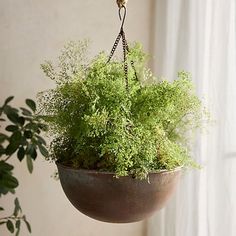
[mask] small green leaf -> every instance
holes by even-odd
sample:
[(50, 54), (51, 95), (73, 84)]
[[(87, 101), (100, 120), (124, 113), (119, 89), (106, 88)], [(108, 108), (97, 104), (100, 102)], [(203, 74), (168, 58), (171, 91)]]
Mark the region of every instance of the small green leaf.
[(15, 225), (18, 230), (20, 227), (21, 221), (19, 220), (17, 220)]
[(20, 131), (15, 131), (10, 138), (10, 141), (13, 143), (17, 143), (18, 145), (21, 141), (22, 135)]
[(22, 126), (23, 126), (25, 122), (25, 118), (21, 116), (18, 118), (18, 123)]
[(0, 157), (5, 154), (5, 149), (0, 143)]
[(3, 195), (7, 194), (9, 192), (13, 192), (14, 190), (18, 185), (18, 180), (12, 175), (11, 171), (13, 167), (13, 166), (8, 164), (3, 161), (0, 161), (0, 198), (2, 193)]
[(15, 226), (17, 230), (17, 231), (15, 235), (15, 236), (19, 236), (20, 231), (21, 221), (19, 220), (17, 220)]
[(0, 198), (2, 195), (6, 195), (9, 191), (10, 192), (8, 189), (1, 187), (0, 187)]
[(5, 154), (9, 156), (16, 152), (17, 148), (18, 150), (18, 145), (17, 145), (14, 143), (10, 143), (6, 148)]
[(0, 161), (0, 170), (1, 172), (6, 171), (10, 171), (14, 169), (14, 166), (9, 164), (4, 161)]
[(3, 211), (5, 209), (2, 207), (0, 207), (0, 211)]
[(19, 129), (18, 126), (14, 125), (8, 125), (5, 129), (6, 131), (13, 132), (17, 131)]
[(34, 161), (37, 157), (37, 152), (35, 147), (35, 145), (32, 149), (30, 154), (29, 154)]
[(15, 190), (14, 189), (10, 189), (9, 192), (12, 192), (10, 193), (15, 194)]
[(9, 97), (5, 100), (4, 105), (6, 105), (14, 99), (14, 96), (11, 96)]
[(14, 202), (15, 206), (16, 206), (21, 210), (20, 204), (18, 198), (15, 198)]
[(25, 137), (23, 136), (22, 136), (20, 145), (21, 144), (23, 146), (27, 145), (28, 143)]
[(25, 155), (25, 152), (24, 147), (21, 146), (18, 150), (17, 154), (17, 158), (18, 156), (19, 161), (22, 161)]
[(6, 226), (7, 224), (7, 229), (12, 233), (14, 233), (14, 223), (13, 225), (12, 221), (8, 220)]
[(27, 105), (31, 108), (31, 110), (35, 112), (36, 110), (36, 105), (34, 101), (30, 99), (26, 99), (26, 101), (25, 101)]
[(18, 114), (18, 109), (12, 107), (8, 105), (5, 105), (3, 108), (4, 113), (7, 115), (14, 114)]
[(43, 145), (39, 144), (38, 146), (41, 153), (44, 157), (48, 157), (49, 155), (48, 151)]
[(8, 137), (8, 136), (4, 134), (0, 133), (0, 143), (2, 143), (9, 138)]
[(26, 158), (27, 162), (27, 166), (30, 173), (34, 172), (33, 171), (33, 163), (32, 159), (30, 155), (27, 155), (27, 160)]
[(22, 110), (22, 114), (26, 116), (32, 116), (32, 112), (25, 108), (21, 107), (20, 109)]
[(15, 189), (19, 184), (18, 185), (18, 180), (13, 176), (10, 174), (4, 174), (2, 178), (0, 180), (0, 188), (13, 189)]
[(27, 129), (31, 130), (35, 129), (35, 125), (31, 123), (29, 123), (25, 125), (25, 129)]
[(38, 140), (37, 141), (42, 144), (45, 145), (46, 145), (46, 142), (41, 136), (37, 135), (36, 136)]
[(21, 144), (22, 138), (21, 132), (20, 131), (16, 131), (11, 135), (10, 140), (10, 142), (8, 146), (6, 148), (6, 155), (11, 155), (18, 149), (20, 144)]
[(31, 132), (35, 132), (39, 129), (38, 128), (37, 124), (31, 122), (27, 124), (26, 124), (24, 128), (33, 131)]
[(23, 219), (26, 225), (29, 232), (31, 233), (32, 231), (31, 232), (31, 227), (29, 223), (26, 219), (25, 215), (24, 214)]
[(37, 156), (36, 146), (34, 144), (30, 143), (27, 147), (26, 152), (30, 157), (31, 155), (31, 158), (35, 160)]
[(33, 135), (31, 131), (29, 130), (25, 130), (24, 133), (24, 137), (28, 139), (31, 139)]
[(12, 114), (8, 114), (7, 116), (9, 120), (15, 124), (19, 123), (18, 122), (19, 116), (17, 113), (10, 113)]
[(14, 204), (15, 204), (14, 212), (13, 215), (15, 216), (19, 215), (18, 214), (21, 210), (20, 204), (18, 198), (15, 198)]

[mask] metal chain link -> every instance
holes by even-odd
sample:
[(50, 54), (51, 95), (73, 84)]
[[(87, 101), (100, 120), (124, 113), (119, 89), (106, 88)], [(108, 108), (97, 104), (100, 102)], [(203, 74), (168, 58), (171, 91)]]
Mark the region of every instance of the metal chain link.
[[(107, 63), (109, 63), (110, 62), (121, 39), (122, 39), (123, 52), (124, 64), (124, 71), (126, 87), (127, 92), (129, 92), (128, 74), (128, 69), (127, 54), (129, 53), (129, 49), (128, 44), (126, 39), (124, 30), (123, 28), (126, 15), (126, 8), (127, 7), (123, 6), (119, 9), (119, 16), (122, 21), (122, 23), (119, 34), (118, 35), (113, 46), (109, 56), (108, 59)], [(132, 60), (130, 63), (135, 75), (135, 79), (138, 80), (137, 73), (135, 68), (134, 63)], [(122, 8), (125, 10), (124, 15), (122, 20), (121, 16), (121, 12), (120, 12)]]
[[(134, 71), (135, 79), (138, 80), (137, 72), (134, 65), (134, 61), (132, 60), (131, 59), (130, 63), (133, 70)], [(126, 50), (128, 53), (130, 52), (128, 44), (125, 36), (125, 32), (123, 30), (123, 36), (125, 40)]]
[(121, 38), (121, 33), (119, 33), (116, 39), (111, 51), (107, 62), (108, 64), (112, 58), (117, 47)]
[(125, 78), (127, 92), (129, 90), (128, 77), (128, 70), (127, 55), (127, 43), (125, 37), (124, 31), (121, 32), (122, 38), (123, 51), (124, 61), (124, 70)]

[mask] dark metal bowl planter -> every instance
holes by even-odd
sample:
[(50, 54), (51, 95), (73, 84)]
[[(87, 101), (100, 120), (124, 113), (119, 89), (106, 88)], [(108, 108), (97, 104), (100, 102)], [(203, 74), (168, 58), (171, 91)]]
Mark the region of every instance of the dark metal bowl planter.
[(149, 217), (156, 211), (164, 207), (167, 201), (175, 190), (178, 181), (181, 173), (181, 167), (170, 171), (162, 171), (149, 174), (149, 182), (146, 180), (135, 179), (129, 176), (116, 178), (114, 173), (106, 172), (102, 172), (91, 170), (76, 169), (57, 163), (61, 185), (67, 197), (74, 206), (81, 212), (88, 216), (97, 220), (114, 223), (127, 223), (140, 221)]

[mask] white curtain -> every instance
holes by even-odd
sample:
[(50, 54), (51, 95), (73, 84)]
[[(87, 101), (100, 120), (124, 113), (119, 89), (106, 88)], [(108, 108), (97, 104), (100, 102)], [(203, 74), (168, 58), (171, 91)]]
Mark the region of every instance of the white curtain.
[(153, 53), (156, 57), (153, 61), (153, 66), (156, 73), (170, 79), (174, 79), (178, 71), (183, 69), (191, 72), (199, 96), (203, 98), (212, 115), (213, 122), (205, 133), (198, 135), (194, 150), (194, 158), (203, 165), (203, 169), (199, 171), (189, 171), (184, 174), (176, 194), (167, 207), (158, 213), (148, 221), (147, 236), (236, 236), (236, 230), (236, 0), (155, 0), (155, 19), (153, 26), (155, 33), (152, 47)]

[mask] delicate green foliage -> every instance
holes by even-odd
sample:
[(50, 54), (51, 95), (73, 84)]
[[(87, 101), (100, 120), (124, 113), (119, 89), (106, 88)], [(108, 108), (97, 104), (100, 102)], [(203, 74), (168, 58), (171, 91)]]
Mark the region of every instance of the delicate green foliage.
[[(22, 221), (25, 223), (28, 230), (31, 234), (31, 227), (29, 223), (26, 219), (26, 216), (22, 214), (22, 211), (18, 198), (15, 198), (14, 205), (15, 203), (14, 212), (10, 216), (2, 218), (0, 218), (0, 225), (6, 225), (7, 228), (10, 233), (15, 233), (15, 236), (18, 236), (20, 232), (21, 223)], [(4, 209), (2, 208), (0, 207), (0, 209)]]
[(85, 40), (78, 43), (76, 43), (72, 41), (67, 44), (63, 49), (60, 57), (59, 58), (58, 66), (54, 66), (51, 61), (47, 61), (43, 64), (41, 66), (42, 69), (46, 75), (48, 77), (52, 80), (53, 80), (58, 84), (64, 83), (75, 76), (78, 76), (83, 69), (83, 62), (87, 62), (86, 57), (87, 52), (88, 40)]
[(139, 178), (145, 178), (149, 172), (164, 169), (172, 169), (179, 166), (197, 166), (190, 157), (186, 142), (191, 132), (200, 126), (205, 116), (204, 109), (199, 98), (195, 95), (193, 85), (187, 72), (178, 73), (178, 79), (171, 83), (167, 81), (158, 81), (145, 66), (147, 57), (139, 43), (133, 45), (128, 56), (128, 63), (131, 67), (132, 60), (137, 71), (138, 81), (136, 80), (132, 69), (128, 71), (129, 90), (127, 94), (124, 78), (123, 63), (116, 60), (106, 63), (108, 58), (104, 53), (100, 54), (89, 63), (83, 60), (86, 50), (87, 42), (74, 43), (70, 42), (64, 49), (57, 65), (53, 67), (52, 63), (46, 62), (42, 67), (46, 75), (57, 82), (56, 88), (39, 94), (39, 99), (42, 115), (50, 128), (50, 133), (54, 138), (51, 144), (50, 159), (59, 161), (67, 165), (82, 168), (112, 171), (121, 176), (132, 174)]
[(18, 185), (18, 180), (12, 175), (12, 171), (14, 167), (11, 165), (3, 161), (0, 161), (0, 198), (2, 194), (4, 195), (10, 192), (14, 191), (14, 190)]
[[(46, 130), (46, 125), (44, 124), (39, 116), (35, 114), (36, 110), (36, 105), (34, 101), (30, 99), (26, 99), (26, 105), (31, 109), (24, 108), (20, 108), (20, 110), (9, 105), (9, 103), (13, 100), (13, 96), (6, 99), (2, 107), (0, 107), (0, 115), (1, 117), (5, 115), (5, 117), (0, 119), (1, 122), (9, 121), (5, 128), (6, 134), (0, 132), (0, 197), (9, 193), (14, 193), (18, 185), (18, 180), (14, 177), (12, 172), (15, 167), (6, 162), (13, 154), (17, 153), (17, 157), (21, 162), (26, 157), (26, 161), (29, 172), (32, 173), (33, 169), (33, 160), (35, 160), (37, 156), (37, 149), (45, 156), (47, 152), (45, 140), (40, 136), (42, 131)], [(10, 233), (15, 233), (16, 236), (19, 235), (20, 231), (21, 221), (24, 221), (29, 232), (31, 232), (31, 227), (22, 212), (18, 199), (16, 197), (14, 211), (12, 215), (8, 217), (0, 218), (0, 225), (6, 225), (6, 226)], [(2, 211), (4, 210), (1, 206), (0, 209)]]
[[(9, 134), (0, 133), (0, 158), (9, 157), (16, 153), (19, 160), (22, 161), (26, 155), (34, 160), (35, 160), (37, 156), (37, 149), (41, 150), (43, 149), (45, 154), (47, 152), (45, 147), (46, 143), (44, 139), (40, 136), (41, 132), (46, 129), (46, 125), (43, 123), (41, 118), (35, 114), (36, 110), (36, 105), (34, 101), (30, 99), (26, 99), (26, 104), (31, 110), (31, 111), (26, 108), (20, 108), (20, 110), (12, 107), (8, 104), (12, 101), (13, 97), (8, 97), (1, 108), (0, 106), (1, 116), (5, 115), (12, 124), (6, 125), (5, 129)], [(6, 121), (3, 118), (2, 121)]]

